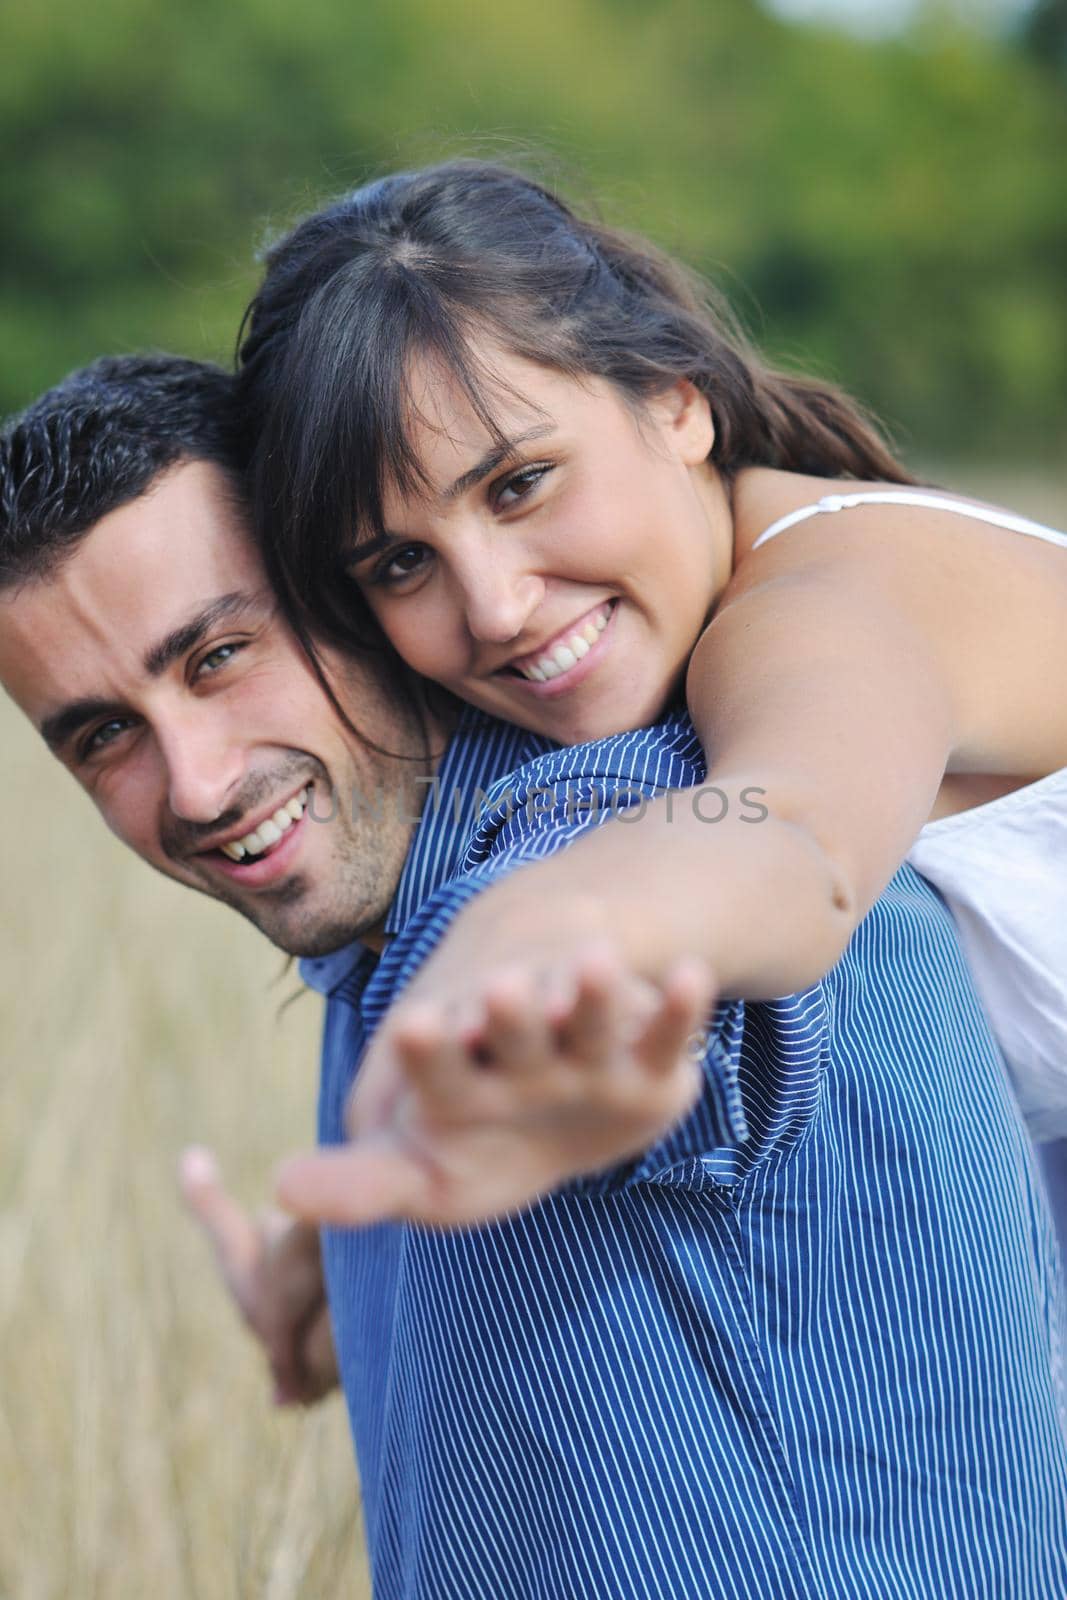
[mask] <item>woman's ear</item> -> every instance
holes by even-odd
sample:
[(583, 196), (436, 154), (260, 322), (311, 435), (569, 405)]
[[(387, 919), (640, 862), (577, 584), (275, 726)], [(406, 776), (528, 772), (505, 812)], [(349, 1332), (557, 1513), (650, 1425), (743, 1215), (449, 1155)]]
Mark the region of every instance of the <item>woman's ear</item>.
[(689, 379), (678, 379), (672, 386), (654, 398), (650, 408), (668, 448), (684, 466), (695, 466), (707, 461), (716, 435), (709, 400)]

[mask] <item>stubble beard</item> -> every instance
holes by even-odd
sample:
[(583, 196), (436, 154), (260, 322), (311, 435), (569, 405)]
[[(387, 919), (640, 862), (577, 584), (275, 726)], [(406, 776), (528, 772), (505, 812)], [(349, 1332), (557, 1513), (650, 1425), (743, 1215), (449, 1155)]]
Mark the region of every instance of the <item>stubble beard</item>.
[(296, 871), (275, 889), (250, 897), (219, 895), (275, 946), (292, 957), (313, 958), (332, 954), (379, 928), (393, 899), (403, 856), (392, 875), (383, 867), (390, 853), (354, 848), (349, 840), (348, 847), (327, 865), (328, 880), (316, 887), (307, 874)]

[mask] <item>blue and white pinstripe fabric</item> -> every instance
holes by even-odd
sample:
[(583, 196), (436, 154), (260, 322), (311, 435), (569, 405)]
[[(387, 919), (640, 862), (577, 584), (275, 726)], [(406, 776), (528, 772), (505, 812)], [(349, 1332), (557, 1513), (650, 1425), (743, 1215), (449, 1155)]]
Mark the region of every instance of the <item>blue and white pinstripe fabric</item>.
[[(682, 1125), (638, 1161), (566, 1188), (508, 1222), (446, 1234), (396, 1225), (323, 1235), (329, 1297), (357, 1449), (376, 1600), (882, 1600), (1063, 1600), (1067, 1592), (1067, 1486), (1058, 1263), (1029, 1147), (943, 903), (906, 865), (861, 926), (842, 961), (819, 985), (782, 1001), (721, 1005), (714, 1021), (701, 1101)], [(321, 1140), (339, 1142), (343, 1104), (368, 1033), (465, 901), (502, 871), (550, 852), (607, 813), (579, 800), (700, 782), (703, 755), (685, 718), (590, 746), (554, 751), (528, 735), (468, 716), (440, 770), (440, 794), (468, 793), (519, 766), (470, 838), (448, 802), (427, 808), (393, 909), (397, 935), (379, 964), (356, 948), (303, 966), (308, 981), (328, 995), (320, 1105)]]

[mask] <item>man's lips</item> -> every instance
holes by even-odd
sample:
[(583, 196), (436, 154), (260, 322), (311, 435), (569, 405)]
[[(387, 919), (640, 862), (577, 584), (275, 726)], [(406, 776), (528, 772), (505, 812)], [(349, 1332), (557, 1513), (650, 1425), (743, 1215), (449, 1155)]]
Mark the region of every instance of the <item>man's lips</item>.
[(520, 675), (529, 682), (542, 683), (552, 681), (568, 673), (595, 647), (610, 620), (617, 601), (610, 599), (601, 602), (554, 634), (536, 650), (514, 658), (501, 670)]
[(246, 856), (237, 862), (219, 849), (202, 853), (196, 858), (207, 866), (213, 874), (219, 874), (246, 889), (255, 889), (272, 885), (287, 875), (304, 836), (311, 824), (306, 809), (298, 821), (294, 821), (275, 843), (269, 845), (259, 854)]
[(307, 781), (281, 803), (275, 802), (271, 809), (262, 808), (254, 826), (249, 827), (249, 817), (242, 820), (240, 833), (233, 829), (222, 835), (210, 846), (196, 851), (191, 859), (247, 888), (256, 888), (272, 884), (287, 872), (307, 824), (306, 812), (313, 790), (312, 782)]
[(198, 855), (212, 855), (220, 851), (236, 863), (248, 857), (259, 857), (278, 845), (283, 836), (301, 819), (310, 796), (311, 784), (307, 780), (280, 803), (275, 801), (270, 808), (264, 808), (253, 823), (244, 817), (239, 827), (219, 836), (208, 845), (201, 845), (193, 854)]

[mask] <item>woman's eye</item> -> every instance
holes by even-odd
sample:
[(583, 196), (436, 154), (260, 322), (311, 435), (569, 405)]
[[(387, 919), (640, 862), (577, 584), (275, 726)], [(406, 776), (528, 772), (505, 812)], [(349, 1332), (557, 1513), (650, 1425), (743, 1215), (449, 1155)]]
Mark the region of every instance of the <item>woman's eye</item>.
[(494, 491), (494, 503), (500, 509), (508, 509), (519, 503), (536, 489), (551, 470), (547, 464), (538, 464), (525, 467), (510, 475), (499, 484)]
[(431, 558), (431, 553), (427, 547), (417, 544), (397, 547), (373, 569), (368, 581), (375, 586), (398, 587), (414, 576), (421, 574)]

